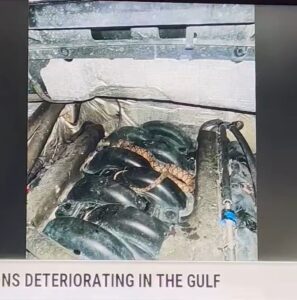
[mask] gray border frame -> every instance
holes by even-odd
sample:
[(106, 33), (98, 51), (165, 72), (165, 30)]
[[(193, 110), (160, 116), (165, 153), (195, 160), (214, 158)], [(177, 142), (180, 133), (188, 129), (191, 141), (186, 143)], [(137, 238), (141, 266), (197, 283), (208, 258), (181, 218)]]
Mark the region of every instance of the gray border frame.
[(26, 185), (27, 129), (27, 58), (28, 54), (27, 43), (28, 14), (27, 1), (21, 0), (1, 0), (0, 5), (0, 40), (1, 44), (0, 51), (0, 101), (1, 105), (0, 112), (0, 135), (1, 139), (0, 146), (0, 239), (0, 258), (25, 258), (26, 213), (25, 209), (26, 201), (25, 189)]
[(258, 214), (258, 242), (259, 260), (279, 260), (284, 261), (297, 260), (297, 138), (297, 48), (297, 6), (256, 6), (256, 76), (257, 142)]

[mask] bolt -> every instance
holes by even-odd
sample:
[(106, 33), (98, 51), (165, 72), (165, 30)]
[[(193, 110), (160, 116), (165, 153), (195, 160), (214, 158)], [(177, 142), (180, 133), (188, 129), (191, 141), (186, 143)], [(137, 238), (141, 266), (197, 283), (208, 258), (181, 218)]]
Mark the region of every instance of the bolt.
[(70, 53), (68, 49), (64, 48), (61, 48), (60, 51), (61, 54), (65, 57), (69, 56), (69, 52)]
[(234, 55), (237, 57), (242, 57), (246, 55), (247, 51), (247, 47), (235, 47), (234, 51)]
[(168, 210), (170, 211), (166, 211), (165, 214), (166, 218), (168, 218), (170, 220), (174, 219), (176, 217), (176, 213), (174, 211)]

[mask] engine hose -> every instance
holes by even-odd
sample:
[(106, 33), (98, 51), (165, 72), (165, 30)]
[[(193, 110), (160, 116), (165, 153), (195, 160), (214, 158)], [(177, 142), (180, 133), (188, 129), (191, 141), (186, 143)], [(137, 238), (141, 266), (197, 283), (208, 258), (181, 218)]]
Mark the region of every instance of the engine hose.
[(242, 149), (242, 150), (246, 157), (248, 165), (248, 168), (250, 172), (252, 179), (255, 196), (256, 196), (257, 187), (256, 170), (256, 161), (251, 149), (243, 135), (241, 134), (240, 130), (243, 126), (242, 122), (232, 122), (234, 123), (229, 123), (227, 127), (232, 133), (238, 141)]
[(236, 217), (235, 213), (231, 210), (232, 206), (232, 200), (230, 180), (229, 170), (228, 165), (229, 165), (228, 150), (228, 141), (226, 131), (226, 123), (219, 124), (219, 146), (221, 151), (220, 162), (220, 169), (222, 170), (221, 177), (221, 197), (223, 201), (222, 219), (222, 223), (224, 226), (224, 249), (225, 259), (229, 261), (236, 261), (235, 240), (235, 235)]
[(235, 212), (231, 209), (232, 203), (232, 201), (227, 200), (223, 201), (224, 207), (222, 211), (222, 217), (221, 221), (224, 227), (223, 235), (224, 241), (224, 248), (223, 248), (226, 262), (227, 261), (236, 261), (236, 245), (235, 236), (236, 220), (236, 216)]
[(227, 199), (230, 200), (232, 199), (231, 193), (230, 180), (229, 170), (228, 166), (229, 162), (228, 151), (228, 141), (226, 131), (226, 127), (224, 123), (219, 126), (219, 138), (221, 154), (221, 161), (222, 179), (221, 183), (222, 193), (222, 199), (225, 200)]

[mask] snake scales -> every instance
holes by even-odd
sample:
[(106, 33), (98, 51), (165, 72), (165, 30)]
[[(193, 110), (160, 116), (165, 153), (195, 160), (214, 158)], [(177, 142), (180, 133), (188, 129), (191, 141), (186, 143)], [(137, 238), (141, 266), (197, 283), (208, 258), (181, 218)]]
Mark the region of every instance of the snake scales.
[(132, 152), (136, 153), (146, 159), (150, 164), (153, 169), (161, 174), (155, 181), (155, 182), (144, 188), (135, 189), (139, 192), (144, 192), (148, 191), (152, 189), (166, 178), (171, 179), (183, 192), (188, 193), (192, 193), (195, 187), (194, 176), (187, 171), (173, 164), (161, 163), (147, 150), (141, 147), (134, 145), (134, 144), (124, 140), (120, 140), (115, 144), (111, 147), (117, 147), (126, 149)]

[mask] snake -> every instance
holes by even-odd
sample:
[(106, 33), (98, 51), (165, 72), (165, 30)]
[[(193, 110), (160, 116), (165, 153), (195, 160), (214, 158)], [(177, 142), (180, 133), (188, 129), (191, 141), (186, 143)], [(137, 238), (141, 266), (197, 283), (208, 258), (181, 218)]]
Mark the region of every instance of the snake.
[(155, 182), (144, 188), (137, 188), (137, 192), (145, 192), (150, 190), (160, 183), (166, 178), (171, 179), (183, 192), (188, 193), (192, 193), (195, 188), (195, 176), (189, 172), (173, 164), (163, 163), (159, 162), (147, 149), (137, 146), (132, 143), (125, 140), (119, 140), (118, 142), (112, 145), (112, 147), (121, 148), (126, 149), (132, 152), (136, 153), (146, 159), (154, 170), (160, 173), (160, 175), (155, 181)]

